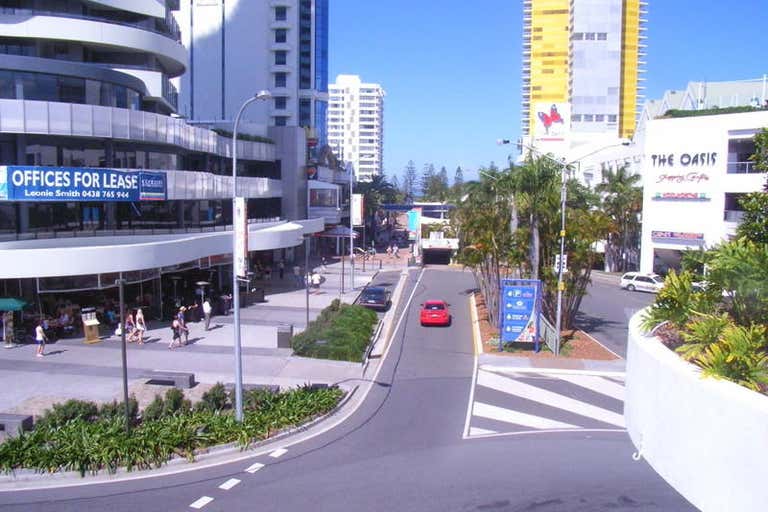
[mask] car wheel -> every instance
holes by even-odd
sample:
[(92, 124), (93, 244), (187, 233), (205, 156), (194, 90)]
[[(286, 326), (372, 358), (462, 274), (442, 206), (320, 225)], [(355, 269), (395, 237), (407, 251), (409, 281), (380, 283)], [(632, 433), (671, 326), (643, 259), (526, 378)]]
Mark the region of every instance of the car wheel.
[(452, 317), (449, 317), (446, 325), (448, 327), (450, 327), (452, 323)]
[(627, 290), (630, 291), (635, 291), (636, 289), (634, 285), (630, 284), (627, 286)]

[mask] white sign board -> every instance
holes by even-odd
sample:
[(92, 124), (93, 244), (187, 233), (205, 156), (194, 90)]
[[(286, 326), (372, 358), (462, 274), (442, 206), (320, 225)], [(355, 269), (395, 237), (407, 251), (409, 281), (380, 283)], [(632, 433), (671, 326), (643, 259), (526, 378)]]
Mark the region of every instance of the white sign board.
[(237, 197), (234, 201), (234, 219), (235, 241), (235, 253), (233, 256), (236, 275), (242, 277), (247, 276), (248, 270), (248, 225), (246, 199), (242, 197)]
[(352, 194), (352, 211), (351, 209), (352, 222), (354, 226), (363, 226), (363, 204), (364, 200), (362, 194)]

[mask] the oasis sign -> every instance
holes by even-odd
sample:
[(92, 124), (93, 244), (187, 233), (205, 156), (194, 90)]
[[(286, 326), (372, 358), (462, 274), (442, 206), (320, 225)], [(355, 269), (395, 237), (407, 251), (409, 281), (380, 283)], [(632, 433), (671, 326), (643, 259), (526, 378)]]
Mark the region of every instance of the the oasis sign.
[(0, 166), (0, 199), (22, 201), (132, 201), (165, 200), (167, 196), (166, 174), (157, 172), (137, 171), (127, 171), (99, 168), (77, 168), (34, 166)]
[(703, 152), (701, 153), (679, 153), (651, 154), (650, 158), (653, 167), (673, 167), (679, 164), (684, 167), (707, 166), (712, 166), (716, 165), (718, 158), (718, 152)]

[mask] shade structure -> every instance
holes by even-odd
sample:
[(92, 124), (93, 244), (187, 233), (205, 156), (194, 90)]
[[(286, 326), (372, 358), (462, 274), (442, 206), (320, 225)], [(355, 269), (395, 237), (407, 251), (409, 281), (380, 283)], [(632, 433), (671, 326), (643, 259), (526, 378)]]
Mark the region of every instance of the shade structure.
[(21, 299), (15, 298), (0, 298), (0, 311), (21, 311), (27, 304), (27, 302)]
[(319, 237), (340, 238), (347, 238), (351, 236), (356, 239), (359, 235), (348, 227), (344, 226), (336, 226), (329, 229), (315, 235), (315, 236)]

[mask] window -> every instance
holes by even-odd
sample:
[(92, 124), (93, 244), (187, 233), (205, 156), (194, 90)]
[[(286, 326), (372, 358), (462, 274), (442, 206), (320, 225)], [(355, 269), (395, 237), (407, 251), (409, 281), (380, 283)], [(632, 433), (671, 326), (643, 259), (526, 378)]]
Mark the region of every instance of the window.
[(287, 74), (285, 73), (275, 73), (274, 77), (275, 83), (275, 87), (277, 88), (286, 87), (287, 81)]
[(275, 32), (275, 43), (286, 43), (287, 41), (287, 29), (276, 29)]
[(274, 63), (276, 65), (285, 65), (287, 62), (287, 51), (281, 50), (275, 52), (275, 56)]
[(585, 34), (585, 40), (595, 40), (596, 38), (596, 33), (590, 32), (586, 33)]
[(582, 120), (582, 115), (580, 114), (573, 114), (572, 117), (572, 121), (575, 122), (581, 122)]
[(605, 118), (605, 116), (601, 114), (596, 114), (595, 117), (595, 122), (604, 122)]
[(282, 110), (286, 109), (287, 103), (287, 97), (275, 97), (274, 100), (274, 108), (277, 110)]
[(606, 41), (607, 39), (607, 33), (597, 33), (597, 40)]
[(580, 32), (575, 32), (577, 33), (573, 33), (571, 39), (574, 40), (583, 40), (584, 38), (584, 33)]
[(595, 117), (591, 114), (585, 114), (583, 117), (583, 121), (586, 122), (593, 122), (594, 118)]
[(279, 7), (275, 7), (275, 20), (278, 21), (283, 21), (287, 20), (287, 7), (283, 6), (277, 6)]
[(611, 123), (616, 123), (617, 121), (617, 115), (608, 115), (608, 122)]
[(286, 126), (287, 124), (287, 119), (289, 119), (285, 116), (277, 116), (273, 119), (275, 119), (275, 126)]

